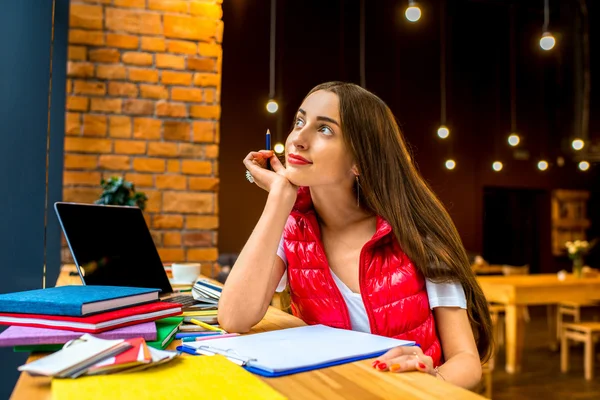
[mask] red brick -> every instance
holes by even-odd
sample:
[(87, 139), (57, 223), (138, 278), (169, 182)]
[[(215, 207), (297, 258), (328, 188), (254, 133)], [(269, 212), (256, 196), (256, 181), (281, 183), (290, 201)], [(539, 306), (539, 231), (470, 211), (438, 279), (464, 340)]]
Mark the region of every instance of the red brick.
[(138, 155), (146, 153), (146, 141), (126, 140), (117, 140), (114, 142), (115, 154), (123, 154)]
[(179, 13), (187, 13), (189, 8), (188, 1), (180, 0), (148, 0), (148, 9), (152, 10), (172, 12)]
[(112, 8), (106, 8), (105, 13), (105, 19), (106, 27), (108, 30), (129, 32), (139, 34), (143, 34), (158, 35), (163, 33), (161, 18), (160, 14), (141, 11), (137, 11)]
[(173, 143), (157, 142), (148, 142), (148, 156), (173, 157), (178, 157), (178, 149), (177, 144)]
[(89, 51), (89, 57), (90, 61), (94, 62), (111, 63), (116, 63), (120, 61), (120, 54), (119, 50), (110, 48), (103, 48), (99, 49), (93, 49)]
[(133, 164), (133, 166), (136, 171), (145, 172), (161, 172), (161, 173), (165, 171), (165, 160), (160, 159), (144, 158), (135, 158)]
[(83, 46), (68, 46), (68, 60), (85, 61), (87, 60), (87, 47)]
[(204, 148), (204, 157), (207, 159), (217, 159), (219, 155), (219, 146), (217, 145), (206, 145)]
[(89, 98), (85, 97), (73, 96), (67, 96), (66, 107), (67, 110), (74, 111), (88, 111), (89, 105)]
[(204, 119), (212, 119), (216, 120), (220, 118), (220, 106), (216, 105), (207, 106), (197, 105), (191, 105), (190, 108), (190, 115), (195, 118)]
[(212, 163), (208, 161), (183, 160), (182, 160), (181, 163), (182, 172), (185, 174), (196, 175), (210, 175), (212, 172)]
[(134, 123), (133, 138), (139, 139), (156, 140), (161, 138), (162, 122), (163, 121), (151, 118), (135, 118)]
[(123, 103), (123, 114), (140, 115), (152, 115), (154, 112), (154, 102), (148, 100), (130, 99), (126, 99)]
[(215, 248), (200, 248), (198, 249), (187, 249), (187, 261), (216, 261), (218, 257), (218, 250)]
[(97, 78), (103, 79), (118, 80), (124, 80), (126, 76), (126, 70), (124, 66), (118, 65), (98, 65), (96, 70), (96, 74)]
[(224, 25), (223, 21), (216, 21), (216, 28), (215, 41), (220, 44), (220, 42), (221, 44), (223, 39)]
[(199, 177), (189, 177), (189, 189), (196, 191), (211, 191), (218, 192), (219, 188), (219, 182), (220, 184), (219, 178)]
[(152, 54), (143, 52), (125, 52), (122, 56), (123, 63), (128, 64), (144, 66), (149, 66), (153, 64), (153, 58)]
[(129, 68), (129, 78), (131, 81), (144, 82), (149, 82), (154, 83), (158, 81), (158, 70), (153, 69)]
[(213, 236), (212, 232), (187, 232), (183, 234), (183, 242), (184, 246), (188, 247), (192, 247), (211, 246), (213, 243)]
[(77, 29), (69, 29), (69, 44), (79, 44), (95, 46), (99, 46), (104, 45), (105, 41), (104, 36), (104, 32), (102, 31), (81, 30)]
[(125, 179), (133, 183), (136, 187), (136, 189), (143, 187), (147, 187), (154, 188), (154, 178), (152, 174), (148, 174), (129, 173), (125, 175)]
[(208, 104), (212, 104), (215, 103), (216, 97), (216, 90), (214, 89), (204, 89), (204, 102)]
[(211, 58), (188, 57), (187, 64), (187, 69), (190, 70), (210, 72), (216, 71), (216, 61)]
[(109, 116), (109, 136), (117, 138), (130, 138), (132, 133), (131, 118), (126, 116)]
[(213, 230), (219, 228), (219, 221), (217, 216), (190, 216), (192, 215), (186, 217), (185, 228), (186, 229)]
[(181, 69), (179, 70), (185, 69), (185, 59), (183, 56), (179, 56), (168, 54), (156, 54), (156, 66), (160, 68), (175, 69)]
[(123, 82), (110, 82), (108, 87), (108, 91), (109, 95), (113, 96), (122, 97), (133, 97), (133, 98), (138, 96), (138, 89), (136, 84)]
[(111, 153), (112, 149), (112, 144), (111, 140), (105, 139), (80, 138), (72, 137), (66, 137), (65, 140), (64, 150), (67, 152), (92, 153)]
[(128, 8), (139, 8), (144, 9), (146, 4), (146, 0), (114, 0), (114, 5), (116, 6)]
[(185, 214), (212, 213), (214, 208), (214, 197), (212, 193), (197, 193), (179, 192), (167, 191), (163, 193), (163, 212), (173, 212)]
[(172, 100), (178, 101), (193, 102), (202, 102), (202, 89), (192, 88), (173, 87), (171, 90), (171, 96)]
[(72, 92), (72, 88), (73, 84), (71, 79), (67, 79), (66, 82), (66, 94), (70, 94)]
[(102, 6), (95, 6), (72, 3), (69, 10), (70, 14), (69, 19), (69, 25), (71, 28), (102, 29), (103, 27), (103, 15)]
[(178, 160), (167, 160), (167, 172), (172, 173), (179, 173), (180, 171), (180, 161)]
[(73, 62), (69, 61), (67, 64), (67, 75), (70, 77), (75, 77), (88, 78), (94, 76), (94, 65), (90, 63), (80, 62)]
[(221, 79), (220, 75), (216, 74), (202, 73), (195, 73), (193, 78), (195, 86), (210, 87), (220, 87)]
[(161, 77), (161, 81), (163, 84), (178, 85), (190, 85), (192, 81), (192, 74), (187, 72), (162, 71)]
[(165, 38), (149, 37), (141, 37), (141, 49), (146, 51), (159, 52), (164, 52), (166, 49)]
[(198, 54), (202, 57), (210, 57), (217, 58), (222, 56), (222, 48), (220, 45), (213, 43), (198, 43)]
[(190, 13), (193, 15), (200, 16), (204, 18), (216, 20), (220, 20), (222, 17), (222, 9), (221, 5), (208, 3), (204, 1), (194, 1), (190, 3)]
[(122, 99), (96, 98), (91, 98), (91, 104), (90, 109), (93, 111), (99, 111), (113, 113), (120, 113), (122, 106)]
[(162, 206), (162, 192), (158, 191), (150, 190), (146, 190), (143, 192), (147, 195), (148, 199), (146, 209), (147, 212), (158, 212), (161, 210)]
[(174, 247), (178, 247), (181, 246), (181, 233), (177, 232), (165, 232), (163, 236), (163, 245), (168, 247), (170, 246)]
[(168, 52), (172, 53), (185, 54), (196, 55), (198, 52), (198, 46), (195, 42), (187, 41), (168, 41), (167, 46)]
[(187, 181), (185, 176), (177, 175), (156, 175), (156, 188), (161, 189), (169, 189), (182, 190), (186, 189), (186, 181)]
[(84, 171), (86, 172), (78, 171), (65, 171), (63, 175), (63, 184), (66, 186), (76, 185), (87, 186), (92, 186), (96, 187), (100, 184), (101, 178), (101, 174), (98, 172), (94, 172)]
[(99, 165), (101, 169), (113, 170), (118, 171), (125, 171), (131, 169), (131, 160), (129, 156), (114, 155), (101, 155), (99, 159)]
[(160, 214), (154, 216), (152, 223), (152, 227), (155, 229), (181, 229), (183, 226), (183, 215), (176, 215)]
[(139, 45), (139, 40), (137, 36), (118, 34), (107, 33), (106, 38), (106, 46), (127, 49), (137, 49)]
[(68, 202), (75, 202), (86, 203), (90, 204), (99, 198), (101, 192), (101, 188), (63, 188), (63, 201)]
[(83, 136), (106, 136), (107, 126), (107, 120), (105, 115), (83, 114)]
[(105, 83), (101, 82), (97, 82), (80, 80), (74, 80), (74, 86), (73, 90), (74, 94), (78, 94), (97, 95), (101, 96), (106, 94), (106, 87)]
[(140, 84), (141, 97), (145, 98), (160, 99), (167, 99), (169, 95), (167, 88), (163, 86), (159, 85), (150, 85)]
[(203, 157), (205, 152), (203, 147), (205, 146), (188, 143), (179, 143), (179, 156), (183, 158), (199, 158)]
[(216, 22), (202, 18), (186, 16), (166, 15), (163, 15), (164, 23), (164, 36), (170, 38), (175, 38), (195, 40), (208, 42), (216, 37)]
[(215, 122), (205, 121), (195, 121), (193, 124), (193, 133), (192, 142), (207, 142), (212, 143), (214, 140), (215, 129), (216, 125)]
[(187, 112), (186, 105), (182, 103), (171, 103), (161, 100), (156, 103), (156, 115), (159, 116), (166, 117), (183, 118), (187, 117)]
[(68, 170), (72, 170), (83, 169), (83, 170), (96, 169), (98, 165), (98, 156), (94, 155), (65, 154), (64, 163), (64, 168)]
[(65, 112), (65, 133), (69, 135), (79, 135), (81, 132), (81, 114), (79, 113)]
[(103, 4), (111, 4), (112, 2), (112, 0), (81, 0), (86, 3)]
[(181, 141), (189, 141), (191, 132), (190, 125), (188, 122), (170, 121), (164, 121), (163, 136), (164, 140)]
[(158, 252), (162, 262), (164, 263), (185, 261), (185, 255), (183, 249), (175, 248), (157, 248)]

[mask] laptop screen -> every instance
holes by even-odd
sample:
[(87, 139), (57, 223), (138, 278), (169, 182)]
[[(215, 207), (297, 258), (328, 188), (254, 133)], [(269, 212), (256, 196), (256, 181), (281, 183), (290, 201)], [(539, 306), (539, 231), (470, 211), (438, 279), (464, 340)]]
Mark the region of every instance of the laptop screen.
[(57, 202), (54, 206), (75, 262), (78, 266), (84, 285), (100, 285), (160, 288), (163, 294), (171, 293), (172, 289), (142, 212), (140, 208)]

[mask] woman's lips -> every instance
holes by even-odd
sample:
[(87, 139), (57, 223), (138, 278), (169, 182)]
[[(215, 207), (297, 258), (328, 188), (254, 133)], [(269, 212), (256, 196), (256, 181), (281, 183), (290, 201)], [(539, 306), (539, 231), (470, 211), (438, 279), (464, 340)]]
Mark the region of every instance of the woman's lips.
[(311, 164), (313, 163), (304, 158), (298, 155), (293, 154), (289, 154), (288, 157), (288, 163), (296, 165), (306, 165)]

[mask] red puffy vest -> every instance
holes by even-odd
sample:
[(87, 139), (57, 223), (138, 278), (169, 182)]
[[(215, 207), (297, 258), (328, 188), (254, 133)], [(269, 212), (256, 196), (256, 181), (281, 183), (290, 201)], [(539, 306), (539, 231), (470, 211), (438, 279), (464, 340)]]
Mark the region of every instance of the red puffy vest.
[[(435, 366), (439, 365), (441, 360), (441, 349), (427, 295), (424, 278), (398, 244), (390, 224), (381, 217), (377, 217), (377, 225), (375, 235), (361, 249), (359, 264), (359, 276), (360, 290), (370, 324), (371, 333), (384, 336), (416, 341), (421, 347), (425, 354), (432, 357)], [(297, 201), (287, 221), (283, 234), (284, 250), (288, 260), (287, 271), (292, 303), (292, 312), (308, 324), (322, 324), (337, 328), (352, 329), (347, 306), (332, 276), (320, 237), (320, 231), (308, 188), (300, 188)]]

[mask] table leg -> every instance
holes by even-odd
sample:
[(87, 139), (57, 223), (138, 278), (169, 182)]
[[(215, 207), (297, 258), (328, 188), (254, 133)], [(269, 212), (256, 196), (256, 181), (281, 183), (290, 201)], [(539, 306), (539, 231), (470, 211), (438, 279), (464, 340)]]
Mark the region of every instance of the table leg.
[(549, 347), (551, 351), (558, 351), (558, 341), (560, 338), (557, 334), (557, 326), (558, 322), (557, 313), (557, 308), (558, 308), (556, 304), (547, 305), (547, 316), (549, 335)]
[(519, 372), (521, 368), (521, 360), (524, 338), (524, 306), (510, 304), (506, 306), (506, 312), (505, 316), (506, 320), (506, 333), (505, 337), (506, 355), (506, 371), (511, 374)]

